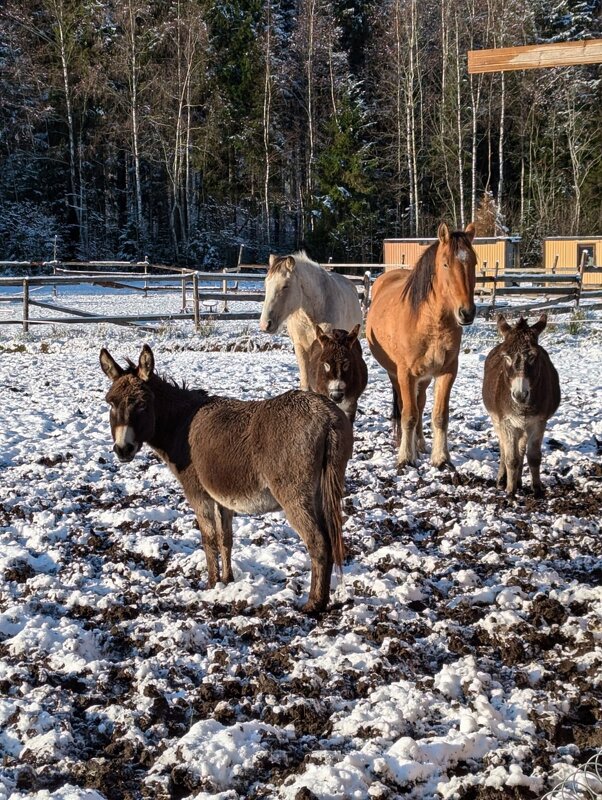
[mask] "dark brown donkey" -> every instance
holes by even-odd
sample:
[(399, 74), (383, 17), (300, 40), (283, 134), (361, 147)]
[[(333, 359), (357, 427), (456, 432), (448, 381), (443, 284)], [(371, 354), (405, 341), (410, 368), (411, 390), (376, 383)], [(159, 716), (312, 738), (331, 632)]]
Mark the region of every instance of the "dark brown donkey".
[(352, 428), (345, 414), (324, 398), (305, 391), (291, 391), (268, 400), (248, 401), (212, 396), (202, 390), (185, 389), (156, 375), (152, 350), (144, 344), (137, 366), (128, 360), (128, 368), (120, 367), (105, 348), (100, 351), (100, 366), (113, 383), (105, 398), (111, 407), (110, 421), (115, 453), (121, 462), (130, 462), (143, 444), (147, 442), (178, 478), (200, 526), (207, 563), (209, 588), (220, 581), (219, 555), (222, 561), (221, 581), (231, 583), (232, 514), (261, 514), (282, 509), (308, 548), (311, 561), (311, 583), (308, 601), (302, 609), (308, 613), (320, 612), (327, 606), (333, 562), (341, 570), (344, 553), (341, 506), (346, 466), (352, 451)]
[(330, 332), (325, 332), (318, 324), (315, 329), (317, 337), (312, 344), (309, 356), (309, 377), (310, 387), (313, 391), (328, 397), (344, 411), (352, 424), (356, 416), (358, 399), (366, 388), (368, 376), (367, 367), (363, 358), (361, 346), (357, 339), (361, 325), (357, 324), (350, 332), (342, 329), (334, 329)]
[(533, 493), (540, 498), (544, 494), (540, 479), (541, 445), (547, 421), (558, 408), (560, 401), (560, 390), (558, 374), (545, 349), (538, 344), (538, 337), (546, 326), (548, 316), (544, 313), (532, 327), (521, 317), (515, 326), (511, 327), (501, 314), (498, 318), (498, 330), (505, 339), (488, 354), (484, 368), (483, 399), (499, 439), (500, 463), (497, 481), (501, 488), (504, 484), (511, 495), (522, 485), (521, 477), (525, 450), (532, 478)]

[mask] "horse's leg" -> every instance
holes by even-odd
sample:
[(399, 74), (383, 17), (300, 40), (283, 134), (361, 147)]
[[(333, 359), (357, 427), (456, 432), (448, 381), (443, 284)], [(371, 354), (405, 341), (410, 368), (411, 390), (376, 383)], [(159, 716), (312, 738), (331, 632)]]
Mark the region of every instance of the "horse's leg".
[(398, 455), (398, 467), (402, 468), (408, 465), (413, 465), (417, 462), (416, 441), (416, 429), (418, 421), (417, 380), (407, 372), (397, 376), (402, 406), (401, 413), (401, 442)]
[(218, 536), (218, 543), (222, 561), (222, 581), (226, 584), (233, 581), (233, 576), (231, 564), (231, 557), (233, 537), (232, 532), (232, 523), (233, 513), (229, 510), (215, 503), (215, 508)]
[(530, 433), (527, 448), (527, 459), (531, 475), (533, 492), (536, 497), (543, 497), (544, 491), (540, 478), (541, 452), (541, 446), (546, 424), (544, 420), (538, 420), (536, 424)]
[(402, 404), (399, 386), (396, 375), (393, 373), (388, 373), (392, 388), (392, 393), (393, 397), (391, 418), (392, 418), (394, 438), (397, 448), (400, 448), (401, 438), (401, 418)]
[(449, 417), (449, 402), (451, 390), (457, 373), (457, 361), (449, 367), (448, 372), (440, 374), (435, 381), (435, 390), (432, 417), (432, 433), (433, 441), (431, 457), (432, 464), (439, 468), (446, 466), (453, 468), (448, 449), (448, 441), (447, 437)]
[(294, 341), (294, 350), (300, 373), (300, 390), (309, 390), (309, 353), (298, 341)]
[(417, 404), (418, 406), (418, 420), (416, 430), (416, 444), (417, 452), (421, 453), (426, 451), (426, 445), (423, 430), (423, 417), (426, 400), (426, 393), (431, 379), (422, 381), (418, 384)]

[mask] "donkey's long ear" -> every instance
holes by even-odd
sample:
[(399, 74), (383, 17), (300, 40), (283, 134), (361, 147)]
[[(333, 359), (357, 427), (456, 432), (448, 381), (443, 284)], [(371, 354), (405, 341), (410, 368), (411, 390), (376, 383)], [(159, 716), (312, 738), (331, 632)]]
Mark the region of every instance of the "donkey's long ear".
[(284, 261), (284, 265), (289, 272), (292, 272), (295, 268), (296, 264), (295, 260), (293, 256), (288, 256)]
[(472, 243), (476, 234), (476, 228), (474, 222), (470, 222), (466, 227), (465, 229), (465, 233), (466, 233), (471, 243)]
[(538, 321), (530, 327), (536, 334), (538, 338), (545, 328), (547, 324), (547, 313), (543, 312)]
[(441, 244), (447, 244), (449, 240), (450, 236), (448, 226), (444, 223), (440, 223), (438, 230), (438, 237)]
[(137, 369), (137, 374), (140, 379), (144, 381), (148, 381), (154, 370), (154, 356), (150, 347), (146, 343), (142, 348)]
[(327, 334), (324, 331), (321, 326), (316, 324), (315, 329), (316, 336), (322, 347), (324, 347), (329, 338)]
[(358, 323), (348, 334), (346, 338), (346, 343), (348, 348), (351, 348), (357, 339), (360, 331), (361, 326), (362, 325)]
[(497, 328), (500, 334), (505, 338), (511, 329), (511, 327), (506, 320), (503, 314), (499, 314), (497, 320)]
[(111, 380), (115, 381), (125, 372), (117, 363), (106, 349), (102, 348), (100, 352), (100, 364), (103, 371)]

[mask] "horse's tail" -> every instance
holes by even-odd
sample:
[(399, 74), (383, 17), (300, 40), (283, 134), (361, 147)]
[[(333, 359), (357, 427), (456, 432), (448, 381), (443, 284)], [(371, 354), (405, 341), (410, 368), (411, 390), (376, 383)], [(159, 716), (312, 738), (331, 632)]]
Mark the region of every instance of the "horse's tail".
[(393, 431), (397, 446), (399, 446), (401, 435), (401, 411), (398, 394), (392, 380), (392, 409), (391, 418), (393, 422)]
[(342, 531), (343, 520), (341, 503), (344, 492), (344, 474), (347, 461), (350, 455), (346, 434), (342, 426), (337, 425), (332, 422), (329, 427), (326, 439), (321, 476), (322, 507), (324, 523), (331, 546), (333, 561), (338, 573), (342, 574), (343, 561), (345, 552)]

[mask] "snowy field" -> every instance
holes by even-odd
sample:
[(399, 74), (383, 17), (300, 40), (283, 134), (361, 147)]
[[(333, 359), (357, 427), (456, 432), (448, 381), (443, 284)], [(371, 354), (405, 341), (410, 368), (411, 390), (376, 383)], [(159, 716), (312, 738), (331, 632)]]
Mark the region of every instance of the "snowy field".
[[(297, 370), (289, 339), (259, 335), (256, 323), (205, 323), (199, 335), (188, 326), (166, 325), (151, 333), (103, 325), (37, 327), (26, 337), (16, 327), (0, 326), (0, 797), (68, 800), (281, 798), (285, 800), (432, 798), (539, 798), (602, 746), (602, 541), (602, 322), (589, 320), (573, 329), (565, 316), (553, 321), (541, 339), (561, 375), (562, 403), (546, 432), (542, 476), (548, 495), (539, 502), (526, 491), (513, 502), (494, 487), (498, 447), (480, 395), (484, 357), (498, 340), (494, 326), (479, 320), (464, 337), (459, 375), (452, 394), (450, 448), (458, 473), (437, 472), (426, 462), (397, 476), (390, 427), (390, 388), (385, 375), (367, 353), (370, 385), (360, 401), (354, 455), (348, 469), (345, 532), (347, 556), (342, 582), (333, 577), (332, 605), (318, 622), (297, 610), (310, 586), (308, 554), (282, 515), (235, 518), (234, 584), (207, 591), (205, 560), (194, 518), (174, 478), (147, 448), (128, 466), (114, 460), (104, 395), (109, 385), (97, 362), (101, 345), (119, 359), (136, 358), (144, 341), (153, 347), (159, 372), (213, 392), (251, 399), (267, 397), (296, 386)], [(70, 292), (69, 305), (93, 310), (109, 300)], [(158, 308), (181, 304), (175, 296), (151, 298)]]

